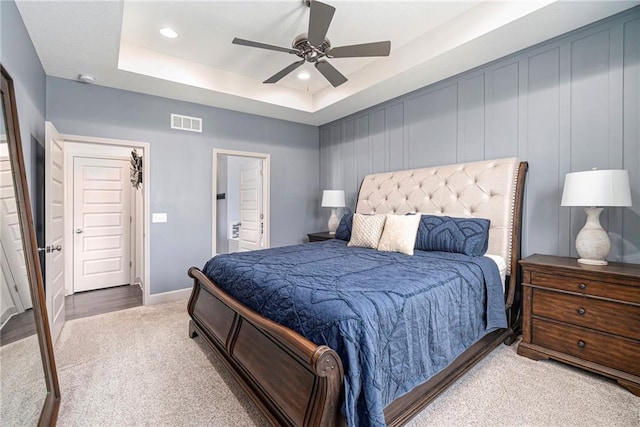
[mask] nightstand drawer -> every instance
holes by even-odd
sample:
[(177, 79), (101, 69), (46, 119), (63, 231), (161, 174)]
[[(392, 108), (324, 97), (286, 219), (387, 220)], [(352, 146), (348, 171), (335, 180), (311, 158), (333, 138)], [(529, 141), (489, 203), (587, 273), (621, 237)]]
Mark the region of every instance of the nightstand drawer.
[(552, 319), (619, 335), (629, 338), (640, 340), (640, 306), (635, 306), (552, 291), (548, 291), (533, 288), (532, 311), (533, 315)]
[(541, 346), (589, 361), (593, 362), (635, 375), (640, 375), (640, 342), (613, 337), (609, 335), (557, 323), (533, 318), (532, 323), (532, 343)]
[(534, 285), (566, 291), (579, 293), (591, 296), (598, 296), (630, 302), (636, 302), (640, 301), (640, 287), (636, 286), (627, 286), (610, 283), (583, 279), (578, 276), (571, 277), (554, 274), (553, 275), (536, 272), (531, 272), (531, 284)]

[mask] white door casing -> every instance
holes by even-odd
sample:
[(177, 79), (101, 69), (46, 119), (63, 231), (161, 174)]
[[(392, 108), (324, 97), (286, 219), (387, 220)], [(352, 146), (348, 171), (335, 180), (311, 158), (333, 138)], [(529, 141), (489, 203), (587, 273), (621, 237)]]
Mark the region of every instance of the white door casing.
[(129, 160), (74, 157), (74, 212), (73, 216), (74, 244), (74, 292), (91, 290), (123, 285), (130, 283), (131, 219), (131, 185), (129, 181)]
[(240, 217), (239, 248), (240, 252), (261, 249), (262, 245), (263, 216), (262, 211), (262, 161), (256, 166), (245, 166), (240, 169)]
[(271, 236), (270, 229), (270, 154), (262, 153), (222, 149), (213, 149), (212, 152), (212, 244), (212, 256), (217, 255), (217, 236), (218, 232), (217, 228), (218, 209), (217, 204), (218, 162), (220, 156), (233, 156), (249, 158), (253, 158), (261, 160), (263, 173), (262, 176), (262, 196), (263, 200), (262, 207), (263, 218), (262, 222), (263, 226), (262, 245), (262, 249), (270, 247)]
[[(136, 260), (138, 265), (139, 284), (143, 287), (143, 305), (154, 304), (163, 301), (160, 294), (157, 298), (151, 296), (149, 283), (150, 271), (150, 216), (146, 213), (150, 212), (150, 190), (152, 186), (150, 181), (151, 159), (151, 148), (149, 143), (137, 141), (103, 138), (82, 135), (62, 134), (65, 141), (65, 171), (65, 241), (74, 242), (73, 217), (73, 169), (74, 157), (115, 158), (129, 158), (132, 149), (136, 149), (143, 158), (143, 184), (140, 190), (136, 191), (137, 204), (141, 207), (136, 213), (139, 226), (136, 233), (137, 249), (139, 256)], [(69, 255), (65, 263), (65, 273), (68, 278), (73, 278), (73, 256)], [(73, 295), (73, 280), (66, 280), (66, 295)], [(70, 251), (73, 245), (69, 242)]]
[(55, 343), (65, 323), (65, 291), (64, 260), (65, 256), (64, 237), (64, 141), (52, 124), (47, 122), (45, 128), (45, 239), (46, 245), (49, 249), (45, 256), (45, 265), (46, 269), (45, 286), (46, 302), (52, 340)]

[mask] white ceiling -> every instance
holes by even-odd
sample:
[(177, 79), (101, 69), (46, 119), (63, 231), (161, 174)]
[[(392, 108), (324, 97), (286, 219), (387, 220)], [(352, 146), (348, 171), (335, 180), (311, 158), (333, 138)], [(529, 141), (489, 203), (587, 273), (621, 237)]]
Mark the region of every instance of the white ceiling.
[[(18, 1), (17, 5), (47, 74), (72, 80), (82, 73), (96, 76), (96, 84), (316, 125), (320, 125), (440, 80), (637, 5), (640, 1), (557, 1), (551, 0), (471, 1), (361, 1), (325, 0), (337, 9), (327, 35), (334, 47), (390, 39), (392, 48), (388, 58), (331, 59), (331, 63), (350, 79), (335, 89), (308, 63), (303, 66), (312, 75), (309, 81), (298, 80), (296, 71), (273, 86), (260, 83), (297, 59), (292, 55), (230, 44), (237, 37), (289, 48), (295, 36), (306, 32), (310, 9), (300, 0), (272, 1)], [(158, 33), (162, 27), (172, 27), (180, 36), (175, 39), (166, 39)]]

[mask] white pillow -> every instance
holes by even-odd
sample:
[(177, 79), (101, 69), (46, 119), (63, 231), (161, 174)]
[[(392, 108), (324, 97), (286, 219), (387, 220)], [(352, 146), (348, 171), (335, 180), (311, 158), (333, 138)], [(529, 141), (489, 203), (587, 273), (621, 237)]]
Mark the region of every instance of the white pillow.
[(385, 215), (380, 214), (376, 215), (365, 215), (356, 213), (353, 217), (353, 221), (351, 238), (347, 246), (363, 247), (377, 249), (380, 238), (382, 234), (386, 218)]
[(399, 215), (387, 214), (383, 232), (378, 245), (378, 250), (383, 251), (399, 252), (409, 255), (414, 255), (414, 248), (421, 217), (420, 215)]

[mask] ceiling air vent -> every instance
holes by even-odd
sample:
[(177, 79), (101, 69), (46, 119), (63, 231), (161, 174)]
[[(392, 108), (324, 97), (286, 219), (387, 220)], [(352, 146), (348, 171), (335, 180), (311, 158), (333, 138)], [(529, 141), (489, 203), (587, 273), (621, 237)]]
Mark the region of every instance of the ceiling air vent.
[(171, 128), (175, 129), (196, 132), (202, 133), (202, 119), (200, 118), (181, 115), (175, 114), (171, 114)]

